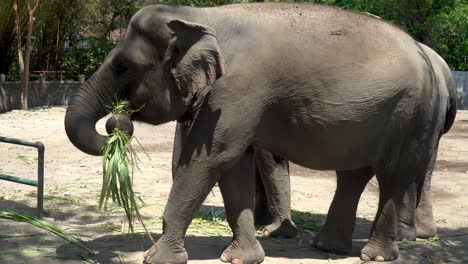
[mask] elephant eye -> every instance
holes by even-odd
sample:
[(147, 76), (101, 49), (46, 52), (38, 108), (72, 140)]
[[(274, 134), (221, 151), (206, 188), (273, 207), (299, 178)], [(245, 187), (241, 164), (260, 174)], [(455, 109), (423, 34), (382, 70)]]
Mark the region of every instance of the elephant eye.
[(121, 75), (127, 72), (128, 68), (126, 63), (119, 57), (115, 57), (112, 65), (117, 75)]

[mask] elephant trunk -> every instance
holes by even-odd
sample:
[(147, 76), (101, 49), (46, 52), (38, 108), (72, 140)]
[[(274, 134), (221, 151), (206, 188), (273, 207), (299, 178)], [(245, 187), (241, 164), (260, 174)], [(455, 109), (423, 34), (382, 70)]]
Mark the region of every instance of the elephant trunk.
[(95, 126), (98, 120), (107, 115), (112, 106), (113, 102), (119, 98), (119, 91), (110, 86), (108, 82), (101, 80), (112, 80), (112, 73), (109, 68), (103, 65), (100, 70), (89, 79), (71, 99), (67, 108), (65, 118), (65, 129), (68, 137), (75, 147), (84, 152), (91, 155), (101, 155), (102, 148), (107, 138), (97, 132)]

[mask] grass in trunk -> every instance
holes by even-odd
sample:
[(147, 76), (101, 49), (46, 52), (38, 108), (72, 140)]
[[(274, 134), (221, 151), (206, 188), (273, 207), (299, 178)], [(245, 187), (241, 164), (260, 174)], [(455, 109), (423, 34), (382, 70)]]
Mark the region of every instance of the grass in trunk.
[[(137, 198), (133, 190), (133, 168), (137, 166), (138, 159), (135, 152), (131, 147), (131, 143), (132, 137), (125, 132), (116, 127), (109, 136), (103, 148), (103, 181), (99, 203), (99, 207), (106, 209), (109, 197), (120, 206), (124, 208), (128, 221), (130, 230), (133, 231), (135, 217), (139, 219), (140, 223), (144, 226), (138, 208), (137, 200), (142, 200)], [(112, 112), (113, 116), (124, 115), (130, 118), (131, 114), (136, 111), (132, 109), (129, 100), (123, 100), (114, 105)]]

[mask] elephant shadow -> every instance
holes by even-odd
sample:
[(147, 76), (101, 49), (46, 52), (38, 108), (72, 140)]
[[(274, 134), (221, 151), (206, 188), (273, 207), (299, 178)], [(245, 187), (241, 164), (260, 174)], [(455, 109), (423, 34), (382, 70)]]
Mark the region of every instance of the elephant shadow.
[[(92, 224), (100, 222), (105, 218), (102, 214), (101, 210), (99, 210), (98, 206), (94, 205), (73, 204), (72, 199), (68, 200), (57, 196), (50, 196), (46, 195), (44, 198), (44, 202), (43, 219), (50, 221), (58, 221), (63, 222), (65, 221), (69, 224), (78, 224), (85, 222)], [(36, 205), (29, 205), (37, 198), (29, 198), (19, 199), (15, 201), (9, 200), (0, 200), (0, 208), (10, 210), (23, 215), (37, 217), (37, 213), (38, 211)], [(52, 199), (56, 199), (57, 197), (64, 200), (50, 200)]]
[[(317, 224), (318, 228), (325, 222), (326, 215), (299, 211), (294, 210), (292, 214), (293, 220), (296, 220), (300, 229), (300, 234), (311, 235), (308, 237), (301, 235), (293, 239), (265, 238), (257, 236), (265, 251), (267, 257), (278, 257), (294, 259), (330, 259), (331, 257), (335, 259), (346, 258), (350, 256), (358, 256), (360, 248), (364, 245), (369, 233), (372, 222), (366, 219), (360, 218), (357, 219), (357, 227), (354, 237), (358, 240), (354, 243), (353, 252), (349, 255), (337, 255), (320, 251), (311, 246), (311, 240), (318, 230), (314, 231), (304, 231), (301, 227), (305, 225), (304, 220), (311, 219), (313, 224), (307, 224), (307, 228), (314, 229), (314, 225)], [(142, 233), (132, 234), (106, 235), (87, 242), (88, 247), (95, 251), (95, 255), (88, 257), (100, 263), (111, 263), (118, 262), (123, 256), (127, 259), (137, 262), (143, 259), (144, 252), (152, 246), (152, 243), (146, 234)], [(188, 253), (190, 260), (214, 260), (218, 259), (222, 251), (230, 242), (232, 237), (227, 235), (217, 236), (197, 235), (188, 235), (185, 239), (185, 247)], [(69, 244), (65, 244), (56, 249), (57, 257), (71, 259), (83, 259), (84, 252)], [(198, 218), (202, 215), (207, 216), (206, 212), (214, 212), (217, 218), (224, 220), (223, 207), (213, 206), (203, 206), (200, 211), (205, 213), (199, 213)], [(156, 233), (150, 233), (154, 240), (157, 241), (161, 235)]]

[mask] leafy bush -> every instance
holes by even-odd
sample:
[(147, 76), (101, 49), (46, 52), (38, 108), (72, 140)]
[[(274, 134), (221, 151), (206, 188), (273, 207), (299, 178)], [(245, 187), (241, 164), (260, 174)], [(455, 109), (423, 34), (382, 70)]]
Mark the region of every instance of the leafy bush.
[[(117, 44), (117, 43), (110, 41), (105, 38), (98, 37), (96, 38), (90, 38), (81, 40), (74, 43), (74, 45), (68, 48), (64, 49), (64, 54), (61, 66), (61, 70), (65, 71), (65, 79), (76, 79), (78, 75), (82, 74), (89, 78), (100, 66), (107, 55)], [(82, 45), (89, 45), (89, 48)]]

